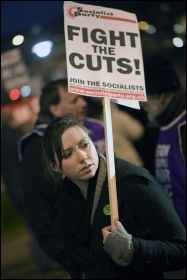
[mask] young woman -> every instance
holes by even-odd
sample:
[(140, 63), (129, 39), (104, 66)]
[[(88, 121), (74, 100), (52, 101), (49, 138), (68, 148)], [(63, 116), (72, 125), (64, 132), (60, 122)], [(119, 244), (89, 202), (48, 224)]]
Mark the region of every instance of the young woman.
[(47, 178), (56, 185), (59, 172), (64, 177), (58, 209), (61, 223), (61, 229), (64, 235), (67, 247), (67, 252), (71, 265), (69, 273), (73, 279), (162, 279), (165, 271), (177, 270), (184, 268), (186, 264), (185, 259), (186, 254), (185, 245), (186, 232), (171, 203), (150, 173), (145, 169), (118, 158), (115, 159), (116, 179), (118, 202), (119, 220), (115, 220), (115, 229), (111, 228), (109, 199), (106, 162), (105, 157), (97, 152), (95, 147), (89, 136), (90, 132), (73, 117), (72, 113), (61, 117), (57, 118), (46, 128), (43, 138), (43, 151), (44, 165)]

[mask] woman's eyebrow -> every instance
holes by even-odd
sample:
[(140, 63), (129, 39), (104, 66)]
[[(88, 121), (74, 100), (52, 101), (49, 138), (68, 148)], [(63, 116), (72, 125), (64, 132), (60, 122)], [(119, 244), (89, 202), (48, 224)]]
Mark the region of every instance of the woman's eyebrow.
[[(81, 144), (85, 141), (89, 141), (89, 139), (90, 138), (86, 137), (82, 139), (77, 143), (78, 144), (74, 146), (79, 146)], [(72, 147), (68, 147), (70, 148), (66, 147), (68, 148), (63, 149), (63, 152), (67, 151), (72, 149)]]

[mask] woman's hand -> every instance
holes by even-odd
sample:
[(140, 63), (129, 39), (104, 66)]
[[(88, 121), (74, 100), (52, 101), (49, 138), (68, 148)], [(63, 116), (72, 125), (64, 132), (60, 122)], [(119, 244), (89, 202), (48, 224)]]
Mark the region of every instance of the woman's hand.
[[(103, 238), (103, 242), (104, 244), (107, 237), (111, 232), (112, 230), (112, 226), (111, 225), (106, 227), (105, 226), (102, 230)], [(119, 227), (121, 224), (118, 219), (115, 219), (114, 222), (115, 228)], [(115, 230), (114, 228), (113, 230)]]
[(103, 238), (103, 244), (104, 244), (103, 248), (106, 252), (112, 259), (115, 263), (121, 266), (126, 266), (130, 264), (132, 260), (134, 252), (134, 247), (132, 241), (132, 235), (128, 233), (121, 223), (120, 223), (118, 219), (114, 219), (114, 224), (115, 228), (113, 228), (113, 230), (111, 225), (103, 228), (102, 230)]

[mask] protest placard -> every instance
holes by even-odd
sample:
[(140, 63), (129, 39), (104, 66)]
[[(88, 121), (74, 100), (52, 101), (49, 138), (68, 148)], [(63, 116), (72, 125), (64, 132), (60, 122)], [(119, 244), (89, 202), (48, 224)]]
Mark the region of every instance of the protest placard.
[(27, 85), (30, 83), (30, 77), (28, 69), (26, 66), (19, 48), (16, 48), (5, 52), (1, 54), (1, 68), (2, 82), (8, 94), (12, 89), (16, 88), (20, 89), (22, 86)]
[(118, 217), (114, 157), (110, 104), (110, 100), (116, 99), (117, 103), (135, 108), (139, 108), (139, 101), (146, 101), (144, 73), (141, 44), (138, 23), (137, 19), (135, 14), (120, 10), (97, 6), (82, 4), (70, 1), (64, 1), (64, 21), (68, 83), (69, 91), (73, 93), (95, 97), (103, 97), (105, 128), (108, 176), (111, 214), (111, 222), (113, 227), (113, 219)]

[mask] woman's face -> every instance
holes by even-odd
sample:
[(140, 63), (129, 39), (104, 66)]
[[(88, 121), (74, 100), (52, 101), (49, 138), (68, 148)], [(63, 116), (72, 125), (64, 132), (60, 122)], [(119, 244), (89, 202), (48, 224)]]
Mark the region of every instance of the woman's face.
[(63, 133), (61, 137), (63, 149), (62, 170), (63, 175), (74, 181), (87, 181), (94, 176), (98, 167), (98, 155), (95, 147), (93, 143), (85, 131), (77, 126), (75, 126), (68, 129)]

